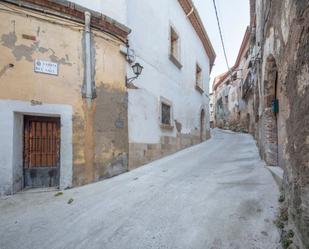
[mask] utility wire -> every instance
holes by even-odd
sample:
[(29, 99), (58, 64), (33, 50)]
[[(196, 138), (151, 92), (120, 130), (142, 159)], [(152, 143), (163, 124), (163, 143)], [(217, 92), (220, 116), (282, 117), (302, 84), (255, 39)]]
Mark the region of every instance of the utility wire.
[(223, 37), (221, 28), (219, 19), (217, 9), (215, 0), (213, 0), (213, 3), (215, 11), (218, 27), (221, 40), (223, 50), (225, 58), (226, 63), (228, 70), (229, 72), (230, 70), (230, 69), (228, 61), (225, 47)]

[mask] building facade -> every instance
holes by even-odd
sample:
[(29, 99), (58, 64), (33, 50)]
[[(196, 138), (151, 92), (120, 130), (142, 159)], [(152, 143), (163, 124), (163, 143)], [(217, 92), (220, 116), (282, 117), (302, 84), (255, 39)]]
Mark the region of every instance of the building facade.
[(201, 142), (210, 137), (209, 116), (209, 75), (215, 58), (215, 54), (197, 11), (190, 0), (172, 0), (144, 1), (142, 5), (139, 0), (131, 0), (127, 7), (128, 11), (128, 25), (132, 30), (129, 39), (130, 49), (134, 51), (135, 60), (144, 66), (142, 75), (134, 83), (134, 87), (128, 90), (129, 96), (129, 138), (130, 156), (129, 160), (130, 168), (133, 168), (181, 149)]
[(249, 54), (250, 52), (250, 30), (248, 26), (246, 30), (235, 64), (230, 70), (216, 77), (213, 84), (214, 100), (215, 105), (214, 108), (214, 118), (216, 126), (222, 128), (237, 131), (249, 132), (253, 134), (255, 129), (254, 122), (254, 113), (253, 115), (254, 105), (251, 96), (253, 96), (253, 77)]
[(125, 26), (98, 13), (68, 2), (34, 1), (1, 1), (0, 30), (0, 87), (0, 114), (1, 118), (0, 145), (0, 194), (11, 194), (28, 187), (40, 187), (59, 186), (61, 189), (85, 184), (118, 174), (127, 170), (129, 149), (128, 140), (127, 92), (125, 87), (126, 59), (120, 52), (120, 47), (125, 45), (130, 30)]
[[(63, 189), (86, 184), (114, 176), (171, 153), (209, 138), (209, 101), (208, 92), (209, 74), (215, 58), (215, 54), (198, 14), (191, 1), (177, 0), (148, 2), (118, 0), (114, 1), (90, 1), (78, 0), (70, 1), (16, 0), (1, 1), (0, 30), (0, 87), (5, 90), (0, 92), (0, 133), (0, 195), (15, 193), (25, 188), (57, 186)], [(129, 83), (127, 79), (133, 76), (131, 65), (138, 62), (145, 68), (139, 78)]]

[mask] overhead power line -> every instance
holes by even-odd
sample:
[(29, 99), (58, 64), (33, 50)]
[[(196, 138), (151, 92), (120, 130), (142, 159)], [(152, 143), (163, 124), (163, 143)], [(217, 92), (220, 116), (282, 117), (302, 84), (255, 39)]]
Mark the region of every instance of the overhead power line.
[(213, 3), (215, 11), (218, 27), (221, 40), (223, 50), (225, 58), (226, 63), (228, 70), (229, 72), (230, 70), (230, 69), (227, 56), (225, 47), (223, 37), (220, 23), (217, 10), (216, 4), (215, 0), (213, 0)]

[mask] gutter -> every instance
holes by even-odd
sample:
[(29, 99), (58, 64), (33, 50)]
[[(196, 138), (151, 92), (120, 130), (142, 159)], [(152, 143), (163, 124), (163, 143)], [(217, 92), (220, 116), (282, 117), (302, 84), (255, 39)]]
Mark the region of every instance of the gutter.
[(11, 4), (27, 9), (58, 17), (64, 19), (78, 23), (84, 25), (84, 13), (89, 12), (93, 18), (91, 19), (90, 26), (108, 34), (112, 36), (125, 43), (126, 43), (128, 34), (132, 31), (127, 27), (111, 18), (100, 13), (83, 7), (79, 5), (66, 0), (8, 0), (0, 0), (3, 2)]
[(87, 11), (85, 13), (85, 97), (87, 100), (91, 100), (93, 98), (92, 83), (92, 64), (91, 45), (91, 31), (90, 27), (91, 19), (91, 13)]
[(207, 55), (208, 55), (210, 64), (210, 69), (209, 71), (211, 72), (216, 56), (216, 54), (210, 40), (206, 30), (201, 19), (197, 10), (196, 9), (192, 0), (178, 0), (179, 3), (188, 19), (195, 30), (203, 45)]

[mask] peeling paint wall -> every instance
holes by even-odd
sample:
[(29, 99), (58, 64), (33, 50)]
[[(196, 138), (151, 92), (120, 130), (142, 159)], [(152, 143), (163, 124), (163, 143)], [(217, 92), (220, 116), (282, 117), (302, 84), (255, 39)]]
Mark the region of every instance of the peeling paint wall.
[[(6, 5), (10, 8), (2, 7), (0, 18), (0, 85), (0, 100), (19, 100), (43, 106), (47, 104), (60, 104), (72, 106), (73, 112), (73, 136), (72, 140), (73, 148), (73, 185), (81, 185), (109, 177), (126, 171), (128, 167), (128, 132), (127, 109), (127, 95), (125, 85), (125, 79), (126, 65), (124, 56), (120, 52), (120, 47), (122, 43), (113, 37), (102, 32), (93, 30), (93, 58), (95, 65), (93, 73), (97, 97), (91, 101), (90, 107), (82, 97), (82, 88), (84, 81), (83, 38), (84, 30), (83, 25), (48, 16), (33, 12), (29, 12), (24, 9), (11, 5)], [(36, 73), (34, 71), (34, 62), (37, 59), (58, 63), (59, 71), (58, 76)]]

